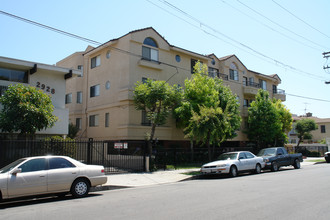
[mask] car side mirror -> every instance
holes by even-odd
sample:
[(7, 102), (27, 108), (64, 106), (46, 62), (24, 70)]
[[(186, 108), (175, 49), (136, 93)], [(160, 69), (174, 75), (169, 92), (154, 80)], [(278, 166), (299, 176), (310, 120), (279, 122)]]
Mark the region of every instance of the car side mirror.
[(22, 172), (22, 169), (20, 168), (15, 168), (15, 169), (11, 171), (12, 176), (13, 175), (17, 175), (15, 174), (20, 173)]

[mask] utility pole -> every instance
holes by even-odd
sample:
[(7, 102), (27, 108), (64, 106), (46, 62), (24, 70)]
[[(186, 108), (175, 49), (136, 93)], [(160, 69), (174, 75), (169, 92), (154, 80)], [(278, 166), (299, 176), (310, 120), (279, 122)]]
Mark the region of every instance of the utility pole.
[[(329, 52), (325, 52), (321, 54), (324, 56), (325, 59), (326, 57), (327, 61), (330, 56), (330, 50)], [(330, 69), (330, 67), (328, 64), (325, 66), (323, 66), (323, 69), (328, 73), (329, 73), (328, 69)], [(326, 81), (325, 84), (330, 84), (330, 81)]]

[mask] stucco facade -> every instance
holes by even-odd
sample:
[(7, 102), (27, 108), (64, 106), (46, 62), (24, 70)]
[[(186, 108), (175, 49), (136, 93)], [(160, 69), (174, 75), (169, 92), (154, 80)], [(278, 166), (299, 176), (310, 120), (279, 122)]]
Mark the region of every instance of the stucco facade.
[[(144, 140), (146, 135), (150, 130), (150, 126), (145, 126), (142, 117), (142, 112), (135, 110), (132, 98), (135, 85), (137, 81), (142, 81), (147, 78), (167, 81), (171, 84), (177, 84), (184, 86), (185, 79), (189, 79), (192, 74), (191, 66), (198, 60), (209, 67), (209, 76), (222, 78), (225, 85), (229, 86), (240, 102), (240, 109), (243, 119), (242, 125), (237, 137), (229, 141), (238, 141), (243, 142), (247, 140), (242, 131), (247, 117), (247, 107), (254, 97), (260, 87), (261, 82), (269, 92), (271, 97), (275, 97), (285, 101), (285, 94), (276, 88), (282, 82), (277, 75), (266, 75), (249, 70), (244, 65), (235, 55), (219, 58), (214, 55), (203, 55), (171, 45), (156, 31), (152, 27), (133, 31), (119, 38), (111, 40), (96, 48), (88, 47), (85, 51), (77, 52), (60, 61), (55, 65), (68, 68), (76, 68), (83, 65), (83, 76), (67, 80), (66, 94), (72, 94), (72, 102), (65, 104), (70, 112), (70, 121), (81, 128), (78, 136), (82, 138), (90, 138), (106, 140)], [(175, 127), (175, 120), (170, 117), (165, 125), (157, 127), (155, 137), (163, 141), (187, 141), (184, 137), (182, 130)], [(82, 96), (82, 100), (78, 103), (77, 96)]]
[(54, 106), (54, 110), (53, 114), (58, 117), (58, 120), (53, 127), (45, 130), (37, 131), (37, 135), (68, 135), (69, 110), (65, 106), (66, 85), (65, 81), (73, 76), (81, 73), (80, 71), (56, 66), (20, 60), (4, 57), (0, 57), (0, 95), (6, 90), (9, 85), (20, 83), (27, 86), (28, 85), (36, 87), (42, 90), (51, 97), (52, 103)]

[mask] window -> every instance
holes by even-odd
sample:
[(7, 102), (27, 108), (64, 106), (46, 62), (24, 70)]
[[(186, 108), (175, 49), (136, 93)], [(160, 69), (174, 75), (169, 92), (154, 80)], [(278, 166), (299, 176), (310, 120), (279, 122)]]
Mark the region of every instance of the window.
[(79, 74), (78, 77), (83, 77), (83, 65), (79, 65), (78, 64), (77, 69), (82, 71), (80, 76)]
[(106, 90), (109, 90), (110, 88), (110, 81), (107, 81), (105, 85)]
[(72, 102), (72, 93), (68, 93), (70, 94), (66, 94), (65, 100), (65, 104), (73, 103)]
[(77, 103), (80, 104), (82, 103), (82, 92), (80, 91), (78, 92), (77, 93)]
[(105, 127), (109, 127), (109, 113), (105, 113)]
[(208, 69), (208, 73), (210, 77), (214, 78), (218, 76), (219, 74), (219, 70), (215, 68), (209, 67)]
[(280, 148), (278, 148), (277, 151), (277, 155), (284, 155), (284, 151)]
[(0, 68), (0, 80), (11, 81), (15, 82), (28, 83), (28, 72), (26, 71), (14, 70), (10, 69)]
[(89, 127), (97, 127), (99, 124), (99, 115), (90, 115), (89, 118)]
[(254, 86), (254, 79), (255, 78), (251, 77), (249, 79), (249, 84), (250, 86)]
[(247, 77), (243, 77), (243, 86), (248, 86), (248, 81)]
[(53, 169), (70, 168), (75, 167), (71, 162), (63, 158), (50, 158), (49, 161), (49, 169)]
[(277, 94), (277, 86), (275, 85), (271, 86), (273, 87), (273, 94)]
[(181, 59), (180, 55), (176, 55), (175, 58), (176, 61), (179, 62), (181, 61)]
[(91, 69), (96, 68), (94, 67), (100, 66), (101, 61), (100, 56), (101, 55), (94, 57), (91, 59)]
[(248, 107), (249, 104), (248, 99), (244, 99), (243, 106), (244, 107)]
[(239, 159), (246, 159), (246, 154), (244, 153), (240, 153), (239, 155)]
[(196, 64), (198, 61), (194, 59), (191, 59), (191, 71), (192, 75), (194, 72), (194, 68)]
[(233, 63), (230, 64), (229, 75), (231, 80), (233, 80), (238, 81), (239, 79), (238, 75), (238, 71), (237, 66)]
[(261, 88), (265, 90), (267, 90), (267, 84), (265, 80), (260, 80), (262, 79), (259, 80), (260, 88)]
[(76, 118), (76, 126), (80, 131), (82, 128), (82, 119), (80, 118)]
[(97, 85), (90, 87), (90, 97), (95, 97), (100, 95), (100, 85)]
[(44, 158), (41, 158), (37, 159), (32, 159), (22, 164), (19, 168), (23, 169), (22, 170), (22, 173), (27, 172), (32, 172), (46, 170), (46, 160)]
[(147, 46), (142, 46), (142, 59), (148, 60), (151, 61), (157, 61), (158, 63), (158, 49), (157, 43), (151, 38), (149, 37), (144, 40), (143, 44)]
[(245, 154), (247, 158), (247, 159), (251, 159), (254, 158), (253, 154), (252, 154), (249, 152), (245, 152)]
[(107, 59), (109, 59), (111, 55), (110, 51), (107, 51), (106, 56)]
[(149, 120), (147, 116), (147, 112), (143, 110), (142, 113), (142, 123), (141, 124), (145, 126), (150, 126), (151, 124), (151, 120)]
[(321, 133), (326, 133), (326, 130), (325, 125), (321, 125), (320, 127), (321, 129)]

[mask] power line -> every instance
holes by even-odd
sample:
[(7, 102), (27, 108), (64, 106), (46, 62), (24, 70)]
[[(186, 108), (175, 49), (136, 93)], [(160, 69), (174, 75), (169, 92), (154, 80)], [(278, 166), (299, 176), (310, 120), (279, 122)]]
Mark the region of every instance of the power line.
[(227, 2), (223, 0), (222, 1), (222, 2), (230, 7), (244, 15), (257, 22), (269, 29), (291, 40), (296, 43), (298, 43), (302, 45), (318, 51), (323, 51), (321, 50), (306, 44), (303, 42), (293, 38), (279, 31), (268, 25), (253, 17), (239, 9), (235, 7)]
[(297, 19), (299, 20), (311, 28), (323, 35), (327, 37), (328, 38), (330, 38), (330, 36), (329, 36), (321, 31), (317, 29), (300, 18), (294, 14), (284, 7), (278, 3), (276, 1), (272, 0), (274, 3), (287, 12)]
[(329, 102), (330, 104), (330, 100), (319, 99), (315, 98), (307, 97), (298, 95), (290, 94), (286, 93), (286, 95), (293, 96), (295, 97), (307, 99), (316, 101)]
[[(18, 16), (7, 13), (0, 10), (0, 13), (25, 22), (53, 31), (57, 33), (65, 35), (80, 40), (91, 43), (100, 45), (100, 46), (104, 45), (99, 42), (86, 38), (67, 32), (46, 25), (23, 18)], [(191, 70), (163, 62), (158, 62), (161, 64), (167, 65), (171, 67), (176, 68), (176, 71), (167, 81), (174, 76), (174, 75), (179, 73), (178, 70), (179, 69), (190, 72)], [(135, 54), (129, 51), (123, 50), (109, 45), (105, 47), (108, 47), (123, 53), (141, 58), (143, 56), (136, 54)], [(286, 95), (293, 96), (301, 98), (309, 99), (313, 100), (326, 102), (330, 102), (330, 100), (325, 100), (307, 97), (297, 95), (289, 94), (286, 93)]]
[(276, 22), (267, 17), (254, 9), (245, 4), (239, 0), (235, 0), (238, 2), (255, 13), (271, 22), (272, 23), (291, 33), (301, 38), (314, 44), (315, 45), (316, 45), (322, 48), (323, 49), (328, 47), (319, 44), (301, 35), (296, 33), (288, 28), (287, 28)]
[[(170, 3), (165, 0), (157, 0), (160, 2), (177, 11), (192, 20), (198, 23), (199, 27), (198, 28), (208, 35), (215, 37), (215, 36), (215, 35), (203, 29), (202, 27), (204, 27), (210, 30), (215, 33), (220, 35), (241, 46), (266, 59), (270, 60), (273, 65), (274, 63), (278, 65), (283, 68), (292, 70), (293, 71), (297, 72), (302, 73), (312, 78), (317, 79), (324, 81), (325, 81), (325, 78), (318, 75), (313, 74), (296, 68), (277, 60), (254, 49), (230, 37), (223, 33), (208, 25), (204, 23), (200, 20), (194, 17), (176, 6)], [(192, 26), (196, 27), (196, 24)], [(146, 1), (150, 2), (149, 0)], [(190, 25), (190, 22), (186, 22), (189, 23)], [(217, 38), (219, 39), (219, 37), (216, 37)], [(179, 18), (182, 19), (184, 18)]]
[(78, 39), (95, 45), (101, 45), (102, 43), (79, 36), (68, 32), (45, 25), (31, 20), (14, 15), (0, 10), (0, 13), (7, 16), (11, 17), (15, 19), (20, 20), (27, 23), (40, 27), (56, 32), (64, 35)]

